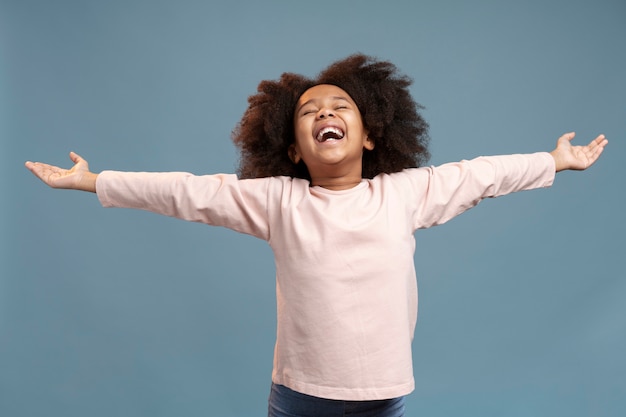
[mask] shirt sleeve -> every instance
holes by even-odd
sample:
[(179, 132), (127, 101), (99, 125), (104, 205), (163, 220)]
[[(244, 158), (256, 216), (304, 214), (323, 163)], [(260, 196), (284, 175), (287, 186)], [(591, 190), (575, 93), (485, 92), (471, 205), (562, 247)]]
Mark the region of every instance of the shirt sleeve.
[(482, 199), (500, 196), (519, 191), (552, 186), (555, 176), (555, 161), (549, 153), (543, 152), (532, 154), (481, 157), (468, 161), (445, 164), (438, 167), (417, 168), (411, 176), (411, 198), (415, 198), (413, 205), (414, 229), (425, 228), (441, 224), (477, 205)]
[(159, 173), (104, 171), (97, 177), (96, 190), (100, 203), (105, 207), (115, 207), (140, 209), (189, 221), (198, 222), (216, 226), (222, 226), (267, 240), (269, 236), (269, 227), (267, 206), (269, 178), (240, 180), (233, 174), (221, 174), (198, 176), (182, 172)]

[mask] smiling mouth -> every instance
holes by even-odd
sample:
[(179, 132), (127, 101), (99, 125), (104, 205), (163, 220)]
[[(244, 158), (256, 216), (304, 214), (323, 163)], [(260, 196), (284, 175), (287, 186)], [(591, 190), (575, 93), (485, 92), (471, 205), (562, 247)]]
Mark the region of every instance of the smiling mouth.
[(343, 138), (345, 134), (341, 129), (334, 127), (325, 127), (319, 131), (315, 139), (320, 142), (325, 142), (329, 140), (339, 140)]

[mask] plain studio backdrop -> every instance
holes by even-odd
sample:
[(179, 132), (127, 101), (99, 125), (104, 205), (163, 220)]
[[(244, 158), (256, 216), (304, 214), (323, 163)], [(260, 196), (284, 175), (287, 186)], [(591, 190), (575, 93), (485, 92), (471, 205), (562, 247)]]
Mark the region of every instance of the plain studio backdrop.
[(47, 189), (22, 166), (27, 159), (69, 166), (68, 151), (73, 150), (87, 158), (93, 170), (187, 171), (199, 174), (235, 171), (238, 157), (229, 137), (259, 82), (289, 71), (313, 76), (334, 60), (359, 51), (391, 61), (414, 80), (411, 91), (431, 126), (431, 165), (492, 154), (550, 151), (561, 133), (576, 130), (578, 145), (604, 132), (611, 142), (599, 163), (588, 171), (559, 173), (553, 188), (489, 200), (445, 225), (417, 233), (416, 266), (420, 291), (420, 313), (413, 345), (416, 389), (407, 399), (408, 416), (626, 416), (626, 247), (624, 147), (626, 136), (626, 1), (552, 1), (199, 1), (1, 0), (0, 5), (0, 216), (0, 415), (5, 417), (70, 416), (264, 416), (267, 407), (275, 332), (274, 263), (267, 243), (230, 231), (129, 210), (101, 208), (95, 195)]

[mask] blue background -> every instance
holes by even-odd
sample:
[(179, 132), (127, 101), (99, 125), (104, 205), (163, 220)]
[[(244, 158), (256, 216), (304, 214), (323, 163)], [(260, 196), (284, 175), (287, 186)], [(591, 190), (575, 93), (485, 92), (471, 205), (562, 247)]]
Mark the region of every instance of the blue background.
[(265, 415), (275, 331), (274, 264), (266, 243), (229, 231), (128, 210), (101, 209), (95, 195), (48, 189), (23, 168), (24, 160), (40, 160), (68, 167), (70, 149), (88, 158), (92, 170), (182, 170), (197, 173), (234, 172), (238, 159), (229, 137), (259, 82), (287, 71), (313, 76), (331, 62), (358, 51), (392, 61), (415, 81), (411, 89), (431, 126), (432, 165), (481, 155), (551, 150), (560, 134), (575, 129), (580, 144), (604, 132), (611, 142), (600, 162), (587, 172), (562, 172), (551, 189), (527, 192), (488, 201), (446, 225), (418, 233), (415, 259), (420, 290), (420, 312), (414, 345), (416, 391), (407, 398), (407, 416), (626, 416), (626, 243), (624, 158), (626, 131), (626, 2), (622, 0), (570, 1), (314, 1), (73, 1), (1, 0), (0, 5), (0, 211), (0, 416), (258, 416)]

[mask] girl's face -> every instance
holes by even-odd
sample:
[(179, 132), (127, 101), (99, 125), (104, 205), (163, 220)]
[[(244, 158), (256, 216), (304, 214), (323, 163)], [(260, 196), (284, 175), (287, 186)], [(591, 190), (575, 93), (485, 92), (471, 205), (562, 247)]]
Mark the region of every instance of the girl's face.
[(318, 185), (315, 178), (340, 177), (358, 177), (359, 182), (362, 174), (362, 161), (363, 149), (372, 150), (375, 144), (368, 137), (368, 133), (364, 127), (359, 109), (349, 95), (338, 86), (323, 84), (315, 86), (304, 92), (298, 101), (295, 111), (294, 127), (295, 131), (295, 143), (289, 148), (289, 155), (293, 162), (297, 163), (301, 160), (305, 163), (313, 181), (313, 185)]

